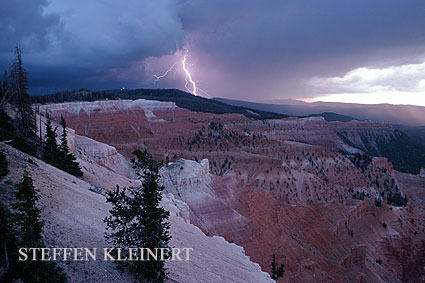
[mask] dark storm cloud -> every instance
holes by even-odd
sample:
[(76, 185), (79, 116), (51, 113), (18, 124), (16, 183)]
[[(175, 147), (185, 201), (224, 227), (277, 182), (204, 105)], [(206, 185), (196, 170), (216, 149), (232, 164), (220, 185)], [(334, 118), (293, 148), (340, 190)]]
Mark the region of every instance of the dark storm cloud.
[(312, 58), (352, 52), (363, 52), (372, 48), (380, 48), (403, 44), (423, 44), (425, 40), (425, 2), (421, 1), (379, 0), (373, 1), (359, 0), (355, 1), (345, 0), (330, 0), (314, 1), (310, 0), (284, 1), (231, 1), (232, 5), (226, 5), (227, 1), (196, 1), (183, 12), (183, 21), (186, 32), (194, 34), (193, 41), (199, 44), (203, 49), (223, 54), (230, 60), (260, 63), (265, 62), (275, 62), (278, 66), (281, 58), (289, 63), (312, 60)]
[(74, 1), (56, 0), (51, 3), (45, 11), (60, 13), (63, 28), (63, 32), (58, 40), (58, 44), (64, 55), (75, 57), (75, 64), (96, 67), (122, 67), (135, 60), (139, 60), (149, 56), (158, 56), (169, 53), (181, 45), (183, 38), (183, 32), (180, 20), (177, 15), (177, 7), (173, 0), (150, 1), (146, 0), (130, 0), (123, 2), (111, 0), (95, 1), (78, 0)]
[(46, 87), (50, 86), (55, 89), (62, 87), (98, 87), (103, 83), (105, 88), (122, 84), (114, 75), (119, 74), (122, 79), (124, 73), (131, 71), (138, 72), (138, 77), (133, 74), (129, 74), (129, 78), (139, 82), (143, 81), (143, 72), (133, 66), (135, 61), (140, 61), (149, 56), (159, 56), (173, 52), (182, 45), (184, 35), (181, 23), (177, 13), (178, 9), (175, 2), (171, 0), (150, 1), (146, 0), (130, 0), (123, 3), (111, 0), (95, 1), (88, 1), (78, 0), (74, 1), (56, 0), (50, 2), (27, 0), (8, 5), (6, 10), (0, 10), (8, 17), (1, 20), (3, 24), (1, 35), (7, 43), (1, 45), (0, 65), (4, 70), (9, 65), (13, 52), (13, 48), (16, 42), (20, 43), (22, 47), (25, 66), (30, 72), (31, 85), (33, 89)]
[[(16, 42), (22, 42), (26, 65), (31, 74), (33, 89), (51, 87), (55, 89), (87, 87), (91, 88), (126, 87), (153, 87), (151, 67), (145, 68), (145, 59), (169, 54), (184, 46), (190, 49), (193, 75), (212, 96), (255, 99), (259, 96), (308, 96), (308, 89), (304, 89), (305, 81), (313, 77), (324, 77), (341, 75), (352, 69), (365, 66), (374, 67), (411, 63), (425, 53), (425, 3), (421, 0), (378, 0), (372, 1), (330, 0), (244, 1), (240, 0), (192, 1), (162, 1), (134, 0), (122, 2), (110, 0), (86, 1), (53, 0), (50, 4), (45, 1), (10, 1), (1, 11), (0, 37), (6, 38), (0, 45), (0, 68), (8, 65), (12, 54), (6, 54)], [(154, 86), (158, 87), (171, 86), (182, 87), (181, 75)]]
[[(231, 6), (225, 4), (229, 1), (212, 1), (196, 2), (184, 12), (183, 19), (185, 30), (190, 36), (193, 47), (212, 57), (210, 68), (215, 69), (215, 64), (226, 65), (223, 69), (227, 70), (225, 76), (216, 78), (224, 84), (222, 92), (229, 96), (238, 97), (236, 92), (247, 93), (251, 92), (250, 98), (264, 94), (280, 93), (288, 96), (298, 94), (305, 97), (309, 93), (302, 89), (304, 80), (314, 76), (325, 76), (338, 75), (356, 67), (404, 63), (415, 60), (417, 56), (425, 53), (425, 2), (419, 1), (380, 0), (376, 1), (336, 1), (332, 0), (314, 1), (297, 0), (293, 1), (233, 1)], [(198, 11), (209, 11), (207, 17)], [(226, 81), (226, 75), (232, 78)]]
[(59, 15), (55, 14), (44, 15), (43, 8), (49, 3), (45, 0), (14, 0), (12, 1), (3, 1), (1, 5), (0, 14), (0, 35), (2, 39), (0, 42), (0, 52), (10, 52), (14, 47), (17, 42), (19, 42), (26, 48), (32, 52), (36, 52), (47, 47), (51, 35), (59, 25)]

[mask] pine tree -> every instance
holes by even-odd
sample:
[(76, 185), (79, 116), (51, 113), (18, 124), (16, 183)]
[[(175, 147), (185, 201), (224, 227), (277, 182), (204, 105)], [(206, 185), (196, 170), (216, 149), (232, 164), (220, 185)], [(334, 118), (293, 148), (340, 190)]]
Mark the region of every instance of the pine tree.
[(14, 102), (17, 106), (18, 111), (17, 124), (17, 129), (20, 134), (24, 137), (35, 141), (36, 135), (36, 128), (35, 115), (31, 105), (30, 97), (28, 93), (28, 79), (27, 77), (28, 73), (24, 70), (22, 62), (21, 51), (19, 45), (16, 45), (15, 53), (15, 57), (12, 64), (10, 71), (10, 77), (11, 93), (14, 98)]
[(271, 278), (275, 280), (276, 280), (281, 277), (283, 277), (284, 273), (284, 264), (281, 264), (278, 268), (276, 264), (276, 259), (275, 254), (273, 254), (271, 266), (272, 268), (272, 274)]
[(49, 117), (47, 118), (46, 129), (45, 139), (44, 156), (44, 160), (48, 163), (52, 165), (57, 167), (59, 163), (58, 156), (59, 158), (60, 154), (58, 146), (56, 142), (56, 130), (57, 129), (53, 130), (51, 121)]
[(0, 202), (0, 252), (1, 250), (0, 259), (0, 268), (4, 269), (6, 274), (10, 271), (11, 261), (13, 261), (17, 250), (17, 241), (15, 237), (16, 233), (13, 227), (14, 222), (12, 218), (12, 214), (10, 212), (3, 203)]
[(8, 162), (6, 156), (7, 155), (2, 152), (0, 152), (0, 178), (8, 174), (9, 170), (8, 169)]
[(58, 283), (67, 281), (66, 277), (62, 269), (57, 266), (54, 262), (45, 261), (41, 261), (41, 254), (36, 254), (36, 260), (19, 261), (17, 256), (16, 247), (23, 248), (43, 248), (45, 247), (41, 232), (44, 225), (40, 217), (41, 209), (36, 205), (40, 197), (34, 187), (32, 179), (26, 170), (21, 182), (17, 184), (17, 191), (15, 194), (17, 201), (13, 204), (13, 208), (18, 212), (8, 218), (7, 216), (0, 219), (3, 225), (10, 231), (5, 233), (6, 239), (6, 250), (8, 246), (16, 249), (10, 250), (10, 268), (6, 275), (7, 280), (12, 281), (18, 278), (25, 282), (35, 283), (42, 282), (51, 282)]
[[(168, 244), (171, 237), (169, 233), (170, 223), (168, 222), (169, 212), (163, 209), (160, 205), (162, 197), (161, 193), (165, 187), (159, 185), (159, 170), (162, 163), (153, 160), (151, 155), (146, 151), (135, 150), (133, 153), (137, 158), (132, 160), (133, 165), (142, 184), (141, 187), (119, 188), (118, 186), (112, 191), (107, 194), (107, 202), (111, 203), (113, 207), (110, 211), (110, 216), (104, 219), (110, 232), (106, 233), (105, 237), (117, 247), (126, 248), (133, 247), (148, 248), (153, 251), (157, 248), (168, 248)], [(138, 274), (142, 275), (141, 282), (162, 282), (166, 279), (167, 275), (163, 261), (157, 260), (126, 262), (131, 270)]]
[(48, 117), (46, 125), (45, 143), (44, 150), (44, 160), (48, 163), (58, 168), (75, 176), (79, 177), (83, 175), (83, 173), (74, 155), (70, 153), (67, 141), (66, 123), (62, 116), (61, 121), (61, 125), (63, 130), (62, 134), (60, 138), (61, 142), (59, 146), (56, 142), (56, 128), (53, 130), (51, 121), (49, 117)]
[(61, 118), (60, 125), (61, 125), (63, 130), (60, 140), (61, 140), (60, 149), (63, 153), (68, 153), (69, 151), (69, 149), (67, 141), (66, 121), (65, 120), (61, 114)]
[(17, 221), (21, 227), (20, 232), (21, 240), (30, 247), (40, 247), (42, 240), (41, 232), (42, 230), (43, 224), (40, 220), (40, 214), (41, 210), (36, 206), (36, 203), (39, 198), (39, 196), (33, 185), (32, 179), (28, 172), (25, 171), (23, 178), (17, 186), (18, 191), (14, 194), (18, 201), (14, 204), (14, 208), (18, 210)]
[(83, 175), (83, 173), (80, 168), (78, 162), (76, 162), (76, 158), (73, 154), (69, 152), (69, 148), (67, 140), (66, 122), (62, 115), (61, 118), (60, 124), (62, 127), (63, 131), (60, 139), (61, 141), (59, 148), (61, 158), (59, 168), (75, 176), (79, 177)]

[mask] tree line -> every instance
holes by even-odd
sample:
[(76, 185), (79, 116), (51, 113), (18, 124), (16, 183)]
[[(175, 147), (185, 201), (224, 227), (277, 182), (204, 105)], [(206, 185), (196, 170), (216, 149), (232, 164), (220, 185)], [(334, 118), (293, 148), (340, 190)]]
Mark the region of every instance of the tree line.
[(56, 141), (56, 127), (54, 130), (50, 118), (47, 119), (44, 152), (44, 161), (56, 167), (77, 177), (81, 177), (83, 174), (75, 157), (72, 153), (69, 152), (69, 148), (67, 140), (67, 136), (66, 123), (65, 119), (61, 116), (60, 124), (62, 128), (62, 133), (60, 139), (60, 144), (58, 145)]
[(109, 92), (105, 91), (91, 91), (87, 89), (83, 89), (71, 91), (62, 91), (51, 94), (35, 96), (31, 96), (31, 101), (34, 103), (46, 104), (47, 103), (61, 103), (66, 102), (85, 101), (89, 101), (89, 102), (101, 100), (111, 100), (118, 99), (118, 96)]
[[(60, 124), (63, 130), (59, 146), (56, 142), (56, 128), (52, 129), (52, 124), (48, 116), (47, 119), (46, 132), (43, 141), (43, 134), (37, 135), (37, 129), (36, 116), (29, 93), (28, 74), (23, 66), (21, 48), (17, 45), (15, 51), (15, 56), (12, 62), (9, 72), (5, 71), (3, 81), (0, 81), (0, 141), (7, 141), (8, 144), (26, 153), (41, 159), (50, 164), (75, 176), (82, 176), (83, 174), (73, 154), (69, 152), (69, 148), (67, 142), (66, 121), (62, 118)], [(40, 118), (40, 129), (42, 123)]]

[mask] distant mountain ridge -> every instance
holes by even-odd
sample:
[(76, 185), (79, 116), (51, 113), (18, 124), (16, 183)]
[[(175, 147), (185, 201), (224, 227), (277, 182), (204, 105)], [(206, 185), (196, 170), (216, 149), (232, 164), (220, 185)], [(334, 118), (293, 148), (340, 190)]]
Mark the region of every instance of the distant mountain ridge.
[(270, 111), (292, 116), (308, 116), (313, 114), (330, 112), (351, 117), (360, 120), (368, 120), (379, 121), (391, 124), (400, 124), (408, 126), (425, 126), (425, 107), (409, 105), (402, 105), (380, 104), (373, 105), (363, 104), (327, 102), (317, 102), (311, 103), (295, 100), (279, 100), (275, 103), (270, 103), (273, 101), (266, 101), (269, 103), (260, 103), (220, 98), (212, 98), (215, 100), (236, 106), (242, 106), (264, 111)]
[[(189, 93), (175, 89), (150, 89), (118, 90), (93, 91), (82, 89), (77, 91), (65, 91), (52, 94), (36, 96), (32, 96), (32, 102), (37, 103), (52, 103), (79, 101), (86, 101), (124, 99), (144, 99), (162, 101), (170, 101), (176, 103), (177, 106), (193, 111), (221, 114), (228, 113), (237, 113), (242, 114), (250, 118), (261, 119), (275, 119), (291, 117), (283, 112), (276, 112), (243, 106), (244, 102), (236, 105), (227, 102), (227, 99), (209, 99), (199, 96), (195, 96)], [(326, 121), (340, 121), (344, 122), (351, 121), (356, 119), (352, 117), (331, 112), (324, 112), (319, 114), (316, 113), (307, 115), (292, 115), (302, 117), (311, 117), (320, 116), (324, 117)], [(288, 102), (299, 103), (304, 103), (294, 100), (287, 100)]]
[(236, 106), (215, 100), (209, 99), (191, 94), (177, 89), (149, 89), (119, 90), (93, 91), (83, 89), (77, 91), (66, 91), (48, 95), (32, 96), (31, 99), (33, 103), (55, 103), (79, 101), (113, 100), (120, 99), (128, 99), (133, 100), (138, 99), (142, 99), (173, 102), (179, 107), (196, 112), (203, 112), (220, 114), (233, 113), (237, 113), (242, 114), (249, 118), (260, 119), (276, 119), (289, 117), (281, 113), (273, 113), (269, 111), (264, 111), (240, 106)]

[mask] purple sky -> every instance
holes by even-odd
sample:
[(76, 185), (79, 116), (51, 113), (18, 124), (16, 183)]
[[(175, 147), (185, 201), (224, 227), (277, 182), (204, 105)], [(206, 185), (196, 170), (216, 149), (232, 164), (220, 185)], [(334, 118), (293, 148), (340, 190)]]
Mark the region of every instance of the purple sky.
[[(0, 15), (0, 70), (7, 69), (13, 56), (12, 52), (16, 41), (22, 45), (24, 65), (30, 74), (31, 93), (43, 93), (66, 89), (154, 88), (184, 88), (184, 73), (179, 63), (164, 79), (155, 83), (153, 75), (165, 72), (174, 62), (183, 60), (184, 48), (189, 49), (188, 68), (197, 85), (211, 96), (260, 101), (268, 99), (311, 98), (337, 93), (362, 93), (391, 92), (392, 97), (406, 93), (425, 93), (425, 81), (423, 75), (425, 56), (425, 2), (421, 0), (350, 0), (224, 1), (128, 0), (124, 4), (117, 1), (15, 0), (3, 3)], [(358, 89), (358, 84), (366, 86)]]

